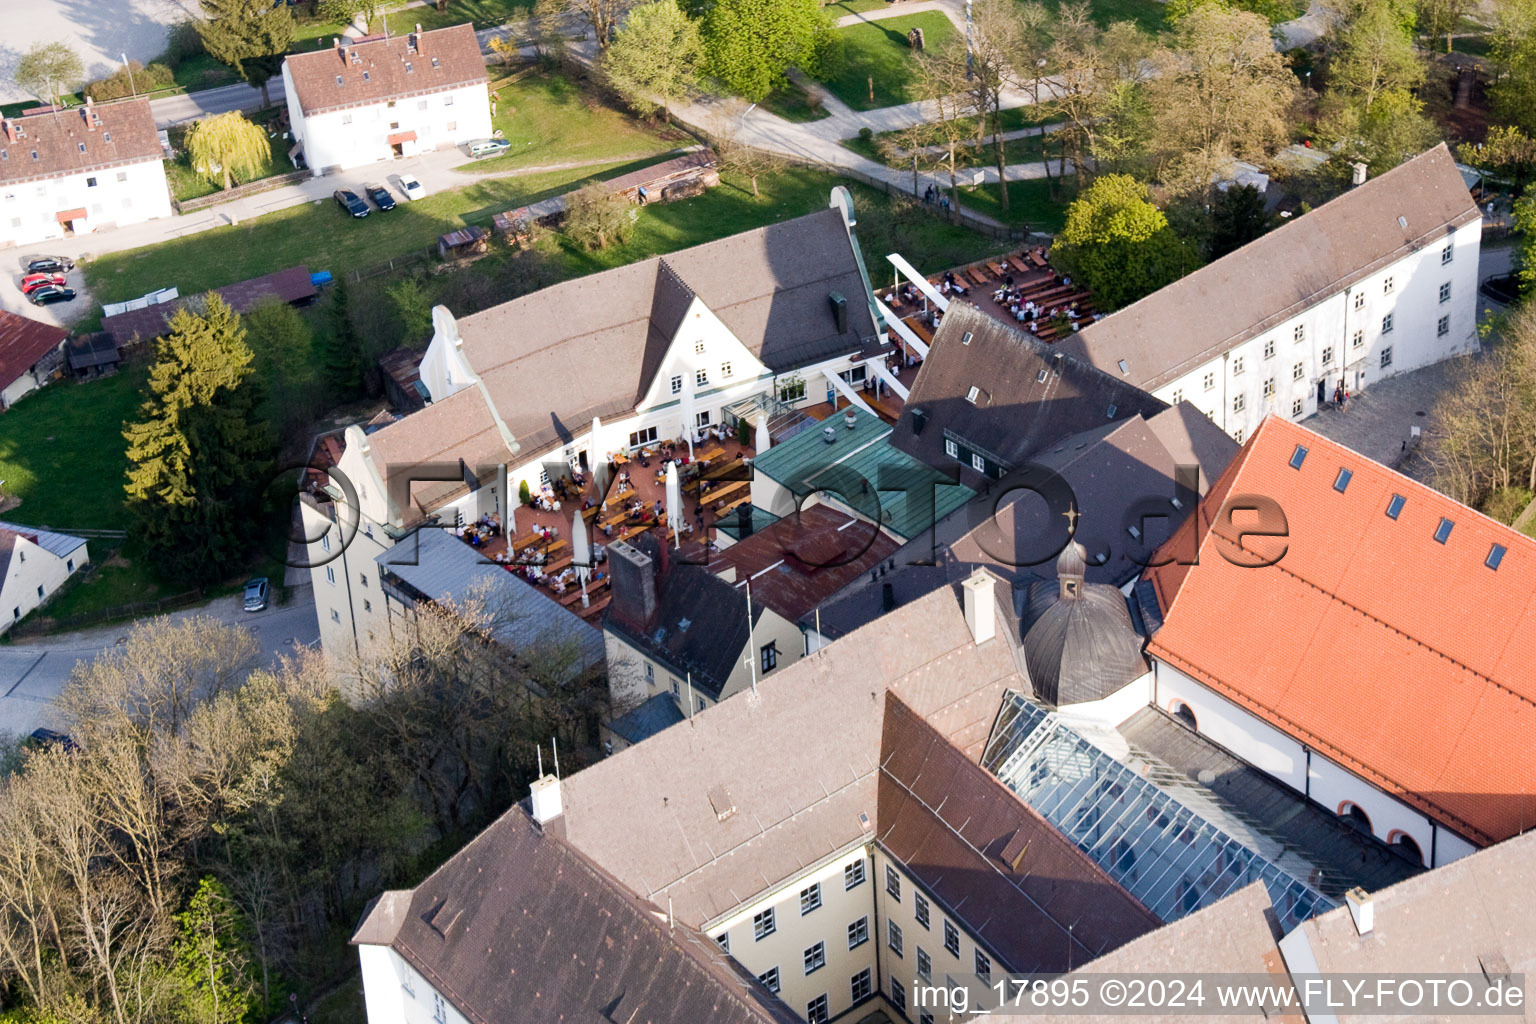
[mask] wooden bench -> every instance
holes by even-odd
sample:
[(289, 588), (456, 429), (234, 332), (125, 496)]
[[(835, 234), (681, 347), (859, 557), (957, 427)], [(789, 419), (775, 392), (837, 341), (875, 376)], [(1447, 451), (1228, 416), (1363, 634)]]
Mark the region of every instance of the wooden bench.
[(543, 542), (541, 537), (535, 534), (529, 534), (522, 537), (516, 538), (511, 545), (511, 553), (518, 554), (527, 549)]
[(1031, 272), (1030, 267), (1023, 262), (1019, 257), (1011, 255), (1007, 257), (1008, 264), (1015, 270), (1020, 273), (1026, 274)]
[(1038, 269), (1046, 269), (1048, 266), (1048, 262), (1038, 249), (1028, 253), (1028, 260)]
[(966, 276), (978, 286), (986, 287), (991, 283), (991, 279), (978, 267), (970, 267), (964, 272)]
[(1005, 263), (993, 262), (987, 262), (987, 269), (997, 278), (1001, 280), (1005, 278), (1009, 275), (1009, 268)]
[[(729, 504), (734, 499), (741, 495), (742, 491), (750, 486), (747, 481), (737, 481), (725, 485), (717, 490), (709, 492), (708, 497), (718, 515), (722, 506)], [(746, 490), (746, 497), (750, 498), (750, 491)]]
[(933, 337), (933, 332), (923, 320), (919, 319), (916, 319), (906, 322), (906, 326), (926, 344), (931, 344)]
[(717, 519), (722, 518), (733, 511), (740, 506), (750, 501), (750, 494), (746, 494), (737, 498), (722, 506), (716, 506), (715, 513)]
[(693, 462), (706, 464), (725, 455), (725, 450), (716, 443), (714, 446), (704, 451), (696, 452)]
[(656, 525), (655, 521), (637, 524), (626, 528), (620, 539), (626, 542), (639, 535), (649, 530)]
[(738, 457), (729, 462), (721, 463), (700, 474), (700, 480), (717, 480), (727, 476), (736, 471), (744, 464), (744, 460)]
[(585, 618), (590, 619), (600, 615), (612, 599), (612, 593), (610, 591), (605, 593), (599, 598), (592, 598), (590, 606), (586, 608), (580, 609), (579, 613)]

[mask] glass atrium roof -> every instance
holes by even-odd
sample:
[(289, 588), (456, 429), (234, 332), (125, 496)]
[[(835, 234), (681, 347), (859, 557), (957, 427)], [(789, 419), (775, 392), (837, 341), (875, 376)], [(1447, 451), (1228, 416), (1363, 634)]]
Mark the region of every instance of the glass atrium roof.
[(1165, 923), (1177, 920), (1257, 880), (1265, 883), (1283, 931), (1287, 932), (1312, 916), (1333, 909), (1336, 904), (1185, 807), (1167, 793), (1083, 738), (1057, 718), (1018, 693), (1009, 693), (981, 763), (1079, 847)]

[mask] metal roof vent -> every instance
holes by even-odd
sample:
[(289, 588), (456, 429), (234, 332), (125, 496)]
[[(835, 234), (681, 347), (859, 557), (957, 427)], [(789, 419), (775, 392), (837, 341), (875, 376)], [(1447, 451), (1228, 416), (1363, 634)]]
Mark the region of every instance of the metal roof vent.
[(828, 426), (823, 429), (823, 440), (827, 445), (835, 444), (837, 437), (835, 427)]

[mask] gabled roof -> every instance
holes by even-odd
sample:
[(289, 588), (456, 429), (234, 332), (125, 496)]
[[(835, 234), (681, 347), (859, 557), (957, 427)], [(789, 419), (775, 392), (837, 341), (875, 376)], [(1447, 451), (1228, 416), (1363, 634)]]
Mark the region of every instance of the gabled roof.
[(69, 334), (69, 330), (0, 309), (0, 390), (8, 386), (28, 371), (46, 354), (61, 345)]
[(67, 556), (87, 543), (84, 538), (25, 525), (6, 522), (0, 522), (0, 530), (22, 535), (52, 555), (62, 558)]
[(1289, 319), (1317, 301), (1421, 249), (1448, 239), (1449, 232), (1481, 217), (1444, 142), (1144, 298), (1062, 340), (1061, 349), (1148, 391), (1162, 386), (1237, 345)]
[(666, 910), (636, 896), (552, 831), (541, 831), (521, 807), (512, 808), (411, 892), (386, 892), (368, 910), (352, 943), (390, 946), (474, 1024), (507, 1024), (514, 1021), (630, 1021), (660, 1024), (795, 1024), (798, 1016), (705, 937), (683, 925), (669, 923)]
[[(784, 372), (829, 358), (858, 352), (877, 332), (866, 306), (858, 262), (839, 210), (830, 209), (562, 283), (458, 320), (465, 358), (486, 383), (490, 396), (528, 457), (586, 430), (594, 416), (611, 417), (631, 412), (649, 388), (694, 296), (698, 297), (754, 356), (775, 372)], [(829, 294), (836, 291), (848, 298), (849, 329), (839, 332)]]
[(750, 579), (752, 599), (793, 622), (851, 582), (885, 561), (898, 548), (898, 543), (865, 521), (857, 520), (826, 505), (816, 504), (800, 510), (709, 557), (708, 569), (742, 591)]
[[(1473, 841), (1485, 844), (1511, 837), (1536, 823), (1536, 541), (1300, 426), (1268, 417), (1188, 521), (1158, 555), (1175, 560), (1149, 572), (1138, 596), (1154, 600), (1162, 622), (1149, 643), (1149, 653)], [(1266, 496), (1284, 513), (1286, 538), (1250, 537), (1241, 547), (1237, 532), (1256, 528), (1256, 516), (1239, 512), (1236, 527), (1220, 512), (1229, 495), (1250, 505), (1249, 496)], [(1275, 562), (1265, 568), (1241, 568), (1229, 560), (1258, 555)], [(1395, 494), (1405, 499), (1395, 518), (1388, 514)]]
[[(1139, 414), (1152, 417), (1168, 406), (1133, 386), (1077, 360), (961, 300), (953, 300), (911, 389), (891, 443), (932, 466), (960, 466), (945, 450), (946, 437), (988, 455), (1009, 468), (1019, 468), (1035, 454), (1061, 438)], [(980, 476), (967, 465), (960, 468), (962, 482), (973, 486)]]
[[(445, 477), (462, 462), (472, 473), (505, 463), (510, 454), (480, 388), (471, 386), (367, 435), (368, 452), (385, 484), (415, 476), (430, 478), (429, 472), (441, 472)], [(406, 522), (412, 522), (419, 506), (431, 509), (465, 486), (463, 482), (422, 482), (411, 485), (409, 499), (398, 511)], [(397, 501), (405, 497), (405, 488), (396, 482), (391, 489), (390, 498)]]
[(102, 104), (94, 104), (0, 120), (0, 182), (8, 184), (58, 177), (163, 158), (156, 125), (147, 98), (137, 98)]
[(320, 50), (289, 55), (284, 62), (305, 115), (443, 91), (487, 80), (485, 62), (472, 25), (466, 24), (389, 38), (377, 37)]

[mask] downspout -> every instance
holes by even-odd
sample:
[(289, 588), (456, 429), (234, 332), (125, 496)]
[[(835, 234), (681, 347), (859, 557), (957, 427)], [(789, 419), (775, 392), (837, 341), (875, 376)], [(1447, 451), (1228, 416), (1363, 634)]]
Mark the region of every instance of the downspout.
[(1305, 761), (1304, 780), (1304, 798), (1310, 801), (1310, 774), (1311, 752), (1310, 747), (1304, 746)]
[(1433, 819), (1429, 819), (1431, 831), (1431, 841), (1430, 862), (1428, 867), (1432, 868), (1436, 866), (1437, 858), (1437, 849), (1438, 831), (1436, 823)]

